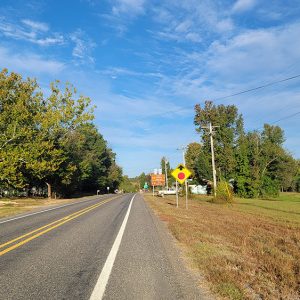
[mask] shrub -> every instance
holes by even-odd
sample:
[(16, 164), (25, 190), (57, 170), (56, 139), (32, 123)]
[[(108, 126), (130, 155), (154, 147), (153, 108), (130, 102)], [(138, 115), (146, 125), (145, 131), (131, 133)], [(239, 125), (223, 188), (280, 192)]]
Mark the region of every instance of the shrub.
[(216, 197), (213, 198), (213, 202), (222, 203), (229, 203), (233, 202), (233, 190), (231, 186), (225, 181), (221, 181), (217, 184), (216, 193)]

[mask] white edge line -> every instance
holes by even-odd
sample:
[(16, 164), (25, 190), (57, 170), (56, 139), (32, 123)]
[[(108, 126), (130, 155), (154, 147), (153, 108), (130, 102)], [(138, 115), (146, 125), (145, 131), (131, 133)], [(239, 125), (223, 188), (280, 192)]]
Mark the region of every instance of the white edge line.
[(103, 297), (113, 266), (115, 259), (119, 249), (120, 245), (126, 226), (131, 208), (134, 197), (135, 199), (136, 193), (132, 198), (125, 216), (119, 231), (115, 240), (101, 272), (93, 291), (91, 295), (90, 300), (101, 300)]
[(38, 214), (54, 210), (59, 209), (64, 207), (81, 203), (84, 203), (90, 201), (95, 200), (97, 199), (88, 199), (83, 201), (71, 203), (56, 207), (40, 211), (25, 215), (17, 217), (3, 221), (0, 221), (0, 224), (6, 223), (12, 221), (24, 218)]

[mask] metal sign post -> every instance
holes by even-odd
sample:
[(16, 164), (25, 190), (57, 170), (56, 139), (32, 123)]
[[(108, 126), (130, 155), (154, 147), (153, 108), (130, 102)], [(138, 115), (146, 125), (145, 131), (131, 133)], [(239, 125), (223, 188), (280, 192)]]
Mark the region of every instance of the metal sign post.
[(178, 182), (176, 179), (176, 206), (178, 209)]
[(186, 199), (186, 209), (188, 209), (188, 188), (187, 179), (185, 182)]
[(154, 184), (153, 186), (153, 198), (154, 196)]

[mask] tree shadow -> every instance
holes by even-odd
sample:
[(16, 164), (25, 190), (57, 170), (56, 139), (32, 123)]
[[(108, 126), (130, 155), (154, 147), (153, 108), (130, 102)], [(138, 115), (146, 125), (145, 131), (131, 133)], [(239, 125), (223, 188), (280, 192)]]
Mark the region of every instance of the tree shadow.
[(251, 206), (260, 208), (272, 211), (276, 211), (290, 214), (300, 215), (300, 213), (299, 212), (295, 212), (283, 210), (274, 208), (266, 207), (254, 204), (248, 203), (238, 203), (241, 205)]

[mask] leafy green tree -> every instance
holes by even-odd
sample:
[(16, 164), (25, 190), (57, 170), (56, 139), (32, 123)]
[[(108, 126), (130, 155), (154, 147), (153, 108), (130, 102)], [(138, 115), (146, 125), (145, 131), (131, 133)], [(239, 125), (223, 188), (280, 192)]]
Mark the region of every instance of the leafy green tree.
[(167, 170), (168, 185), (170, 188), (173, 182), (174, 181), (172, 176), (171, 173), (172, 171), (170, 167), (170, 164), (167, 158), (166, 157), (162, 157), (160, 165), (161, 165), (162, 173), (162, 174), (166, 174), (166, 168)]
[(192, 143), (191, 143), (187, 146), (187, 150), (185, 156), (186, 163), (186, 167), (192, 172), (192, 175), (190, 176), (194, 177), (197, 173), (197, 163), (199, 160), (202, 151), (201, 146), (201, 144), (194, 142)]
[(279, 168), (278, 173), (278, 177), (280, 182), (280, 186), (282, 191), (295, 191), (296, 189), (296, 181), (295, 179), (298, 173), (298, 169), (299, 167), (297, 162), (289, 153), (285, 152), (280, 158)]
[(113, 160), (110, 167), (108, 171), (108, 186), (112, 187), (113, 191), (114, 190), (118, 189), (122, 181), (122, 176), (123, 172), (121, 167), (116, 164), (114, 160)]
[(300, 192), (300, 160), (297, 160), (297, 173), (294, 179), (294, 181), (295, 191)]
[(139, 188), (143, 188), (146, 182), (147, 182), (149, 186), (149, 182), (147, 181), (147, 177), (145, 173), (144, 172), (140, 174), (137, 179), (139, 184)]
[(64, 194), (70, 194), (76, 191), (83, 192), (95, 191), (98, 190), (105, 191), (108, 185), (113, 191), (118, 184), (119, 177), (122, 176), (117, 172), (121, 171), (117, 167), (114, 161), (115, 157), (111, 150), (107, 148), (106, 142), (93, 124), (87, 123), (76, 129), (69, 132), (65, 137), (64, 152), (67, 156), (67, 165), (72, 165), (76, 168), (69, 180), (61, 183), (64, 183), (60, 185), (61, 189)]
[(0, 74), (0, 188), (9, 188), (20, 189), (25, 187), (29, 188), (33, 186), (48, 186), (48, 196), (51, 197), (52, 190), (64, 194), (100, 189), (104, 189), (107, 185), (114, 189), (120, 184), (122, 176), (122, 169), (115, 164), (115, 154), (107, 146), (106, 142), (93, 124), (93, 109), (90, 105), (90, 99), (86, 97), (77, 95), (77, 91), (72, 85), (67, 84), (62, 89), (58, 80), (51, 85), (51, 95), (45, 99), (35, 80), (29, 79), (23, 80), (21, 76), (15, 73), (9, 73), (4, 69)]
[(211, 157), (209, 152), (208, 154), (202, 146), (198, 159), (195, 162), (194, 173), (195, 171), (195, 178), (197, 182), (201, 184), (208, 180), (212, 180), (212, 174)]
[(249, 146), (248, 140), (243, 131), (238, 139), (237, 146), (235, 150), (236, 163), (235, 178), (235, 191), (240, 197), (250, 198), (255, 196), (255, 192), (254, 188), (252, 184), (251, 173), (250, 163)]
[(201, 134), (203, 154), (204, 152), (206, 156), (211, 156), (210, 151), (210, 138), (208, 132), (203, 127), (208, 125), (211, 122), (215, 126), (219, 126), (215, 131), (214, 137), (215, 159), (219, 177), (221, 176), (228, 180), (234, 176), (236, 163), (235, 159), (234, 150), (238, 136), (238, 127), (242, 120), (242, 116), (238, 112), (237, 107), (233, 105), (223, 106), (225, 105), (214, 105), (212, 101), (206, 101), (203, 109), (200, 105), (195, 105), (195, 115), (194, 122), (196, 126), (196, 130)]
[(212, 176), (210, 158), (211, 160), (209, 135), (203, 127), (208, 125), (209, 122), (220, 127), (215, 130), (214, 138), (216, 167), (219, 179), (223, 179), (227, 180), (232, 179), (234, 183), (235, 192), (242, 197), (255, 197), (272, 195), (273, 196), (278, 195), (280, 188), (284, 190), (289, 190), (296, 189), (297, 175), (298, 164), (288, 152), (283, 148), (284, 136), (283, 130), (279, 127), (265, 124), (262, 132), (256, 131), (245, 133), (242, 116), (238, 112), (236, 107), (232, 105), (227, 106), (221, 105), (216, 106), (210, 101), (206, 101), (203, 109), (197, 104), (196, 108), (195, 124), (201, 135), (202, 141), (201, 153), (197, 161), (193, 156), (191, 165), (194, 164), (195, 168), (195, 175), (199, 181), (204, 178), (209, 180)]
[(285, 153), (283, 148), (284, 136), (283, 130), (279, 126), (275, 126), (264, 124), (264, 129), (261, 135), (261, 145), (260, 166), (260, 191), (259, 191), (261, 195), (278, 195), (280, 188), (279, 171), (280, 173), (280, 162)]
[[(47, 99), (42, 101), (38, 116), (38, 128), (34, 146), (37, 151), (32, 164), (28, 164), (28, 168), (33, 176), (37, 177), (41, 181), (45, 182), (48, 188), (48, 197), (51, 197), (52, 191), (52, 185), (56, 188), (62, 184), (66, 185), (71, 184), (72, 176), (76, 170), (76, 166), (68, 156), (68, 153), (65, 151), (68, 140), (73, 131), (92, 120), (93, 118), (93, 108), (89, 107), (91, 99), (81, 96), (76, 99), (76, 89), (68, 83), (63, 91), (60, 90), (58, 80), (51, 85), (51, 94)], [(48, 144), (47, 151), (43, 151), (41, 145)]]
[(32, 144), (35, 143), (35, 136), (38, 129), (37, 117), (38, 119), (42, 99), (42, 95), (38, 88), (36, 81), (31, 79), (23, 80), (21, 76), (15, 73), (8, 74), (8, 71), (5, 69), (0, 72), (0, 129), (1, 133), (0, 138), (0, 180), (2, 188), (22, 188), (28, 186), (29, 182), (24, 173), (28, 164), (32, 159)]
[(126, 193), (132, 193), (137, 191), (137, 190), (133, 183), (132, 183), (127, 175), (125, 175), (125, 177), (124, 175), (120, 184), (120, 190)]

